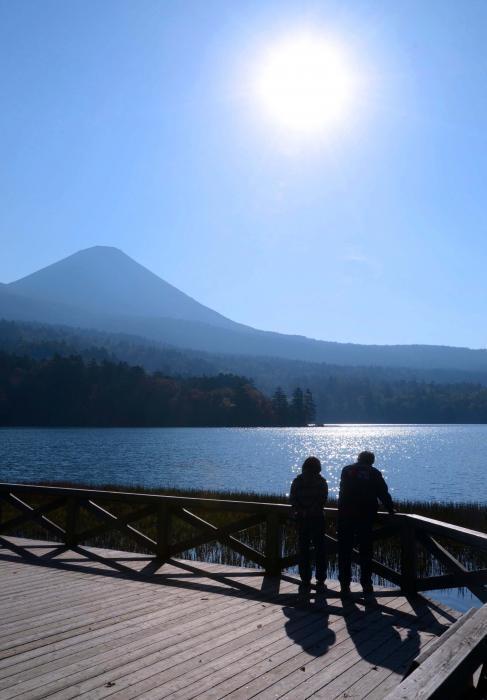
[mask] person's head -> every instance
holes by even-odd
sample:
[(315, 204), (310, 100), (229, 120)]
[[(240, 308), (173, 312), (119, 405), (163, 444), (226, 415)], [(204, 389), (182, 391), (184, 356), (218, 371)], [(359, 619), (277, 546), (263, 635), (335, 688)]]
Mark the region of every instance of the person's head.
[(302, 468), (302, 473), (308, 475), (314, 474), (318, 475), (321, 471), (321, 463), (319, 459), (313, 456), (309, 456), (303, 463)]
[(371, 466), (373, 465), (375, 461), (375, 454), (369, 451), (363, 451), (361, 452), (360, 452), (357, 459), (358, 463), (366, 465)]

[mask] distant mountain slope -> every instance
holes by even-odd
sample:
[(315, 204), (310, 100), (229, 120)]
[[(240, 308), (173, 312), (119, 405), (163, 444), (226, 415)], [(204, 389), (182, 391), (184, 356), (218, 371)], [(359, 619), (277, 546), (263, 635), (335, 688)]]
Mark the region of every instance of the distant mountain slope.
[(154, 318), (166, 317), (201, 322), (220, 327), (233, 328), (239, 325), (206, 307), (172, 286), (116, 248), (103, 246), (97, 246), (81, 251), (6, 286), (9, 291), (44, 302), (66, 304), (79, 309), (102, 316), (118, 316)]
[(115, 333), (126, 333), (188, 349), (222, 354), (263, 356), (347, 366), (378, 366), (487, 372), (487, 350), (421, 345), (403, 345), (389, 346), (348, 344), (324, 341), (258, 330), (235, 322), (204, 306), (158, 277), (117, 249), (98, 246), (77, 253), (13, 283), (0, 286), (0, 318), (62, 324)]
[(314, 388), (323, 378), (336, 377), (352, 381), (367, 379), (375, 382), (400, 381), (434, 382), (443, 384), (460, 383), (487, 385), (487, 371), (470, 371), (454, 369), (420, 369), (401, 367), (356, 366), (309, 362), (268, 356), (211, 353), (181, 348), (125, 333), (115, 333), (58, 325), (0, 320), (0, 351), (41, 359), (48, 358), (56, 354), (65, 356), (80, 355), (86, 360), (120, 360), (132, 365), (139, 365), (151, 372), (159, 371), (167, 375), (190, 376), (215, 375), (220, 373), (241, 375), (254, 379), (258, 387), (271, 394), (279, 384), (289, 392), (297, 385)]
[(72, 326), (89, 327), (98, 327), (106, 321), (97, 315), (69, 305), (59, 301), (49, 301), (16, 293), (12, 285), (0, 285), (0, 318), (21, 321), (39, 321), (54, 324), (64, 324)]

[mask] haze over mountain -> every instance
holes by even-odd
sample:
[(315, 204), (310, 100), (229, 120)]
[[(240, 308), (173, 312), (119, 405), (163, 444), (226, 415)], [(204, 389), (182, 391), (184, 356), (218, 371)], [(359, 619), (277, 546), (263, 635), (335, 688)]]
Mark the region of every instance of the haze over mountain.
[(20, 295), (49, 303), (63, 303), (90, 313), (109, 316), (169, 317), (201, 322), (220, 327), (232, 327), (237, 325), (216, 312), (202, 305), (133, 260), (119, 249), (105, 246), (96, 246), (79, 252), (8, 285), (8, 290)]
[(145, 268), (116, 248), (97, 246), (79, 252), (12, 283), (0, 285), (0, 318), (58, 324), (104, 331), (129, 333), (180, 347), (209, 352), (267, 356), (344, 365), (452, 369), (487, 371), (487, 350), (420, 345), (372, 346), (331, 342), (258, 330), (231, 320), (201, 304)]

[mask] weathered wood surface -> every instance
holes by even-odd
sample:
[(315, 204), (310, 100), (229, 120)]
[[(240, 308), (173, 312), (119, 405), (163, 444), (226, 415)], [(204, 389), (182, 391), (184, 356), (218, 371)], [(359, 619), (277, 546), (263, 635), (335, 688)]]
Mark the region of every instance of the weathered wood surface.
[[(441, 700), (445, 698), (463, 698), (469, 686), (469, 681), (480, 666), (487, 663), (487, 604), (468, 616), (462, 624), (458, 624), (445, 641), (437, 645), (432, 654), (423, 659), (416, 670), (410, 675), (388, 696), (388, 700), (408, 700), (412, 697), (416, 700)], [(475, 697), (485, 697), (484, 692)]]
[(380, 589), (375, 604), (366, 606), (358, 591), (351, 602), (342, 604), (334, 581), (326, 594), (308, 602), (298, 599), (296, 579), (263, 577), (261, 571), (185, 561), (164, 564), (149, 580), (135, 580), (103, 564), (103, 557), (114, 557), (126, 567), (140, 569), (148, 564), (149, 556), (100, 550), (89, 561), (79, 554), (35, 541), (15, 540), (44, 554), (41, 562), (31, 562), (9, 550), (0, 548), (0, 621), (0, 700), (12, 698), (66, 700), (73, 698), (124, 700), (190, 699), (305, 698), (382, 698), (397, 686), (412, 660), (457, 619), (460, 614), (420, 597), (408, 600), (397, 591)]
[(477, 608), (471, 608), (466, 612), (441, 635), (427, 646), (412, 662), (406, 674), (408, 676), (421, 665), (438, 649), (445, 643), (450, 636), (457, 633), (460, 629), (471, 616), (476, 613)]

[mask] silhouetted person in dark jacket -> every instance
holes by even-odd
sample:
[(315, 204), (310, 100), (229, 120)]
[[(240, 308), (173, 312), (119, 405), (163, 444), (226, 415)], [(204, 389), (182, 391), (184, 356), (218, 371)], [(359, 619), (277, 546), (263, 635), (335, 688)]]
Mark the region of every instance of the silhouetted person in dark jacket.
[(356, 542), (358, 544), (360, 560), (360, 580), (364, 593), (369, 594), (373, 593), (371, 568), (373, 551), (372, 528), (377, 513), (379, 500), (390, 514), (394, 514), (394, 506), (385, 481), (380, 471), (372, 466), (375, 460), (375, 456), (372, 452), (364, 451), (359, 454), (356, 463), (345, 467), (342, 471), (338, 504), (338, 538), (339, 560), (339, 576), (342, 596), (348, 596), (350, 592), (352, 550)]
[(314, 547), (316, 562), (316, 573), (317, 591), (324, 590), (326, 577), (327, 563), (327, 558), (325, 536), (325, 518), (323, 509), (326, 503), (328, 494), (328, 488), (326, 480), (321, 476), (321, 464), (319, 459), (315, 457), (307, 457), (302, 466), (302, 473), (293, 480), (290, 493), (290, 498), (298, 528), (298, 544), (299, 572), (302, 582), (300, 590), (309, 590), (312, 575), (310, 546)]

